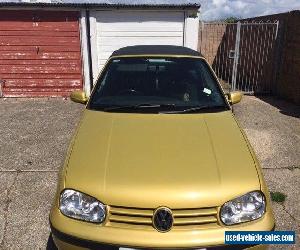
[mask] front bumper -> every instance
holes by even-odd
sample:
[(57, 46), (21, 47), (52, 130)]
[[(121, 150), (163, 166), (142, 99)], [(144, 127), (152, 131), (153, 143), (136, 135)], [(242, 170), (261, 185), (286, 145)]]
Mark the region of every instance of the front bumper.
[[(54, 241), (55, 244), (59, 250), (85, 250), (89, 249), (94, 250), (119, 250), (120, 246), (104, 244), (88, 241), (72, 237), (73, 236), (66, 235), (59, 233), (52, 228), (52, 237)], [(269, 246), (263, 245), (226, 245), (228, 246), (222, 245), (224, 246), (218, 246), (206, 248), (208, 250), (242, 250), (246, 249), (251, 250), (267, 250)]]
[(56, 245), (59, 249), (103, 249), (107, 250), (120, 248), (119, 246), (131, 248), (143, 249), (147, 248), (154, 249), (182, 249), (186, 248), (193, 249), (197, 249), (206, 248), (210, 250), (218, 249), (222, 250), (246, 249), (266, 249), (266, 246), (257, 245), (255, 246), (237, 246), (240, 248), (233, 248), (236, 246), (224, 246), (224, 237), (225, 231), (270, 231), (274, 229), (274, 218), (270, 209), (267, 209), (266, 213), (261, 219), (251, 222), (228, 227), (222, 226), (200, 230), (172, 230), (166, 233), (161, 233), (155, 230), (146, 230), (127, 228), (122, 228), (107, 226), (85, 222), (69, 218), (65, 216), (55, 207), (51, 211), (50, 216), (50, 220), (53, 238)]

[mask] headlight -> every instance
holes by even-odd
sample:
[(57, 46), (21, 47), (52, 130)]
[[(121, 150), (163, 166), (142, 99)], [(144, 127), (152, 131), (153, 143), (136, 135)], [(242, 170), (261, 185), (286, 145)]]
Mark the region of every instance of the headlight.
[(99, 201), (92, 197), (77, 191), (69, 189), (66, 189), (61, 193), (60, 198), (60, 203), (59, 208), (62, 213), (67, 216), (77, 219), (91, 222), (100, 223), (105, 220), (106, 212), (106, 207)]
[(265, 212), (265, 198), (262, 192), (258, 191), (254, 191), (227, 202), (221, 207), (220, 216), (223, 223), (227, 225), (231, 225), (249, 221), (255, 220), (263, 216)]

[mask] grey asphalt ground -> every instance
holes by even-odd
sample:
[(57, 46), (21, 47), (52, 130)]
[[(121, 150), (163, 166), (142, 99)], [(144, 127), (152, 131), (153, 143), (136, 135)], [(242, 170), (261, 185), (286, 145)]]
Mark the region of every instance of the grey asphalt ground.
[(280, 191), (288, 196), (283, 204), (273, 202), (273, 207), (276, 220), (276, 230), (289, 230), (296, 231), (297, 237), (295, 246), (279, 245), (270, 247), (270, 249), (300, 249), (300, 154), (300, 106), (296, 106), (284, 101), (269, 97), (264, 97), (258, 98), (251, 96), (244, 96), (242, 102), (234, 106), (234, 112), (246, 134), (257, 155), (263, 169), (264, 176), (270, 191)]
[[(0, 101), (0, 249), (45, 249), (49, 235), (48, 214), (55, 191), (58, 171), (61, 165), (72, 134), (78, 122), (83, 106), (61, 98), (49, 99), (2, 99)], [(249, 96), (245, 96), (240, 104), (235, 105), (234, 111), (255, 150), (262, 165), (264, 174), (270, 191), (280, 191), (288, 196), (283, 204), (273, 203), (277, 226), (277, 230), (295, 230), (298, 235), (296, 246), (272, 246), (271, 249), (300, 249), (299, 239), (300, 229), (300, 112), (300, 107), (268, 97), (261, 99)]]

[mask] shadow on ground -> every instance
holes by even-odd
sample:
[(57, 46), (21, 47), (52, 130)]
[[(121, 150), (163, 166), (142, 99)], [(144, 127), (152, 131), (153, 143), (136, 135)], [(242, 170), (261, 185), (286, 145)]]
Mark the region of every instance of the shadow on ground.
[(47, 245), (46, 246), (46, 250), (58, 250), (57, 247), (56, 247), (51, 234), (50, 234), (48, 238)]
[(256, 97), (265, 102), (275, 107), (279, 110), (279, 112), (285, 115), (294, 117), (299, 118), (300, 118), (300, 105), (296, 105), (286, 101), (282, 99), (275, 98), (271, 96), (256, 96)]

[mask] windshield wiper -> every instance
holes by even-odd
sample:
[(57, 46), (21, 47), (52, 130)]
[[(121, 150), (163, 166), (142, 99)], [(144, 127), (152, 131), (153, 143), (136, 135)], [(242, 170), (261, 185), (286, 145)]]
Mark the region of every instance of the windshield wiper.
[(154, 104), (146, 103), (143, 103), (134, 105), (129, 105), (117, 106), (107, 107), (102, 110), (106, 111), (110, 111), (121, 110), (126, 109), (124, 110), (130, 109), (134, 109), (151, 108), (163, 108), (174, 107), (177, 105), (173, 104)]
[(196, 112), (204, 110), (208, 110), (223, 109), (227, 107), (223, 105), (213, 106), (205, 105), (203, 106), (197, 106), (189, 108), (182, 110), (166, 111), (161, 112), (159, 113), (168, 114), (172, 114), (189, 113)]

